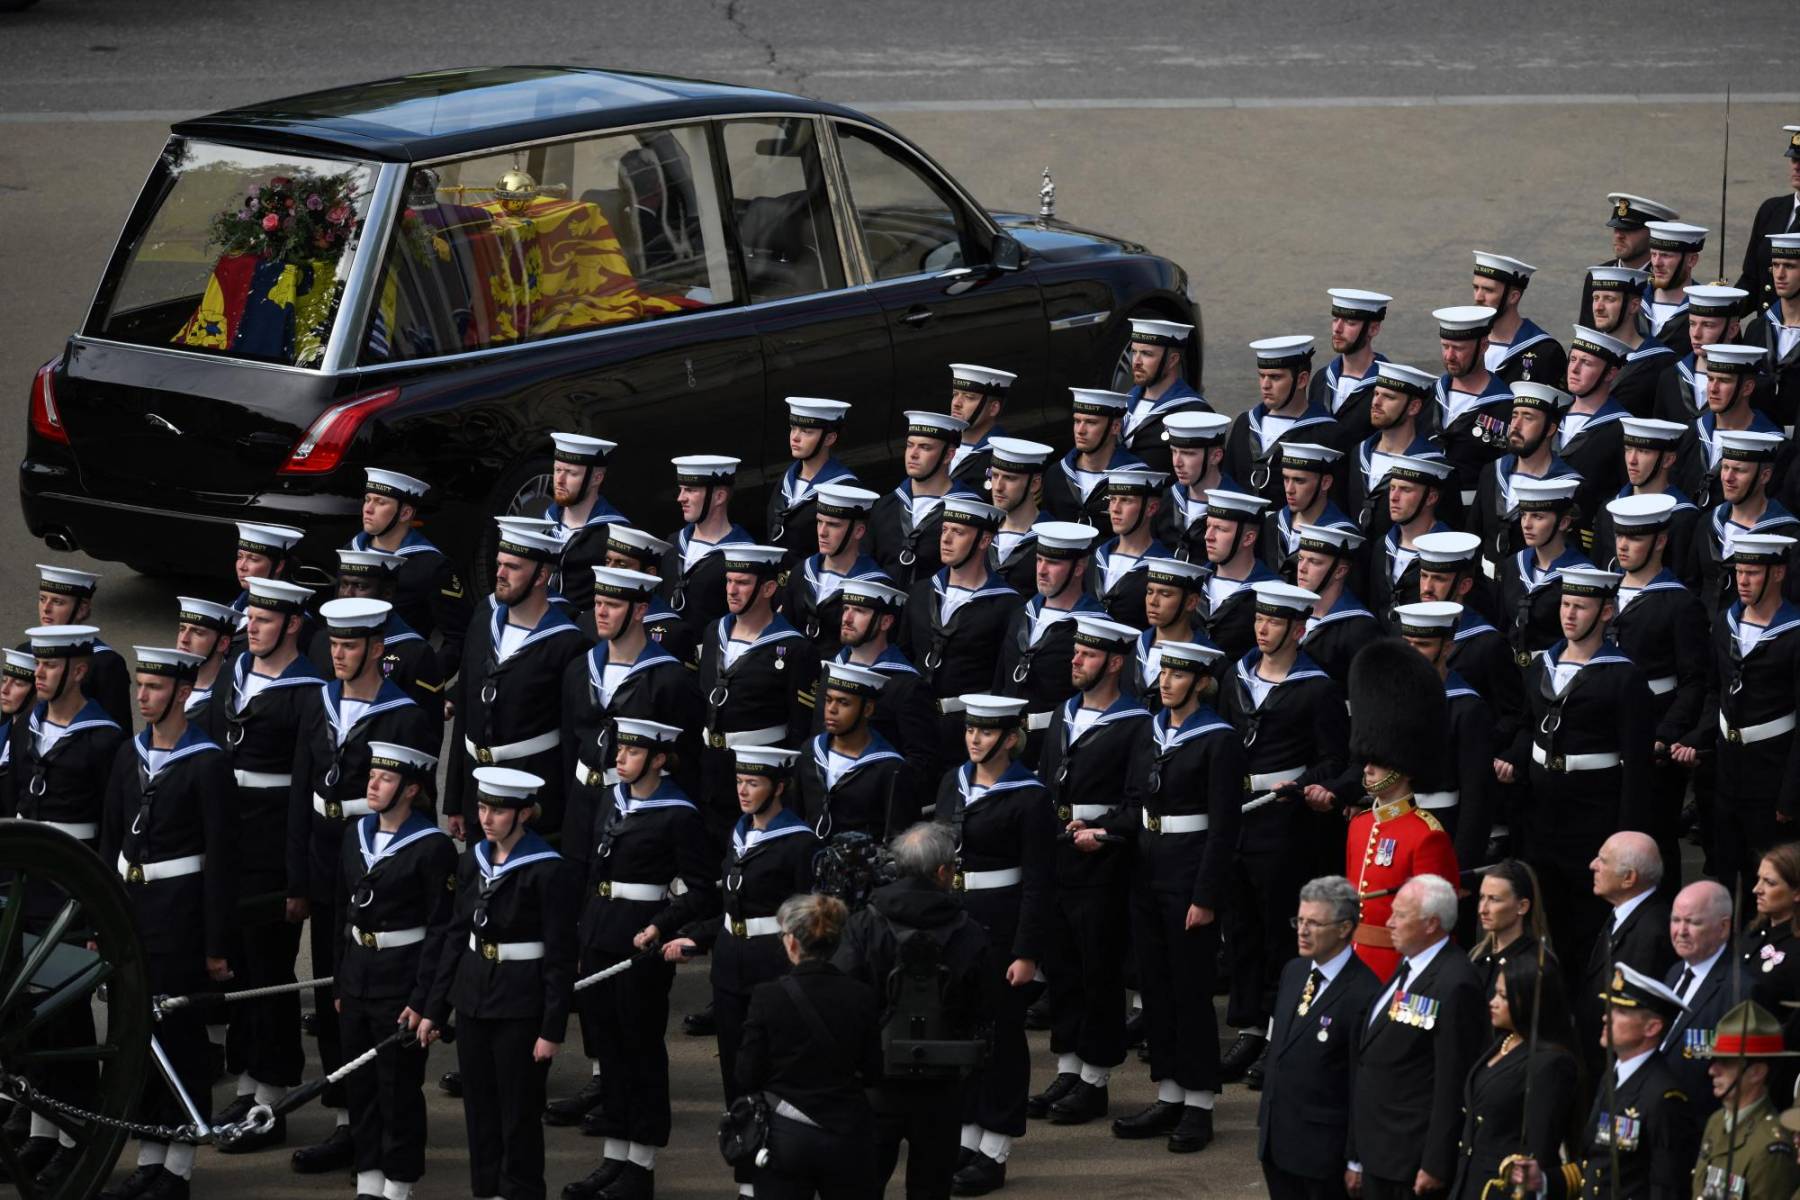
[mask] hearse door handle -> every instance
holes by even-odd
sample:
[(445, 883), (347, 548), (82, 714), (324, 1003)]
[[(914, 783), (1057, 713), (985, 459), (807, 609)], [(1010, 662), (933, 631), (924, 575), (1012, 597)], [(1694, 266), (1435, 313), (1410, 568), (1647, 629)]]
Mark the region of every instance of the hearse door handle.
[(917, 327), (925, 324), (932, 320), (935, 314), (932, 309), (922, 306), (916, 306), (909, 310), (907, 314), (901, 318), (902, 323)]

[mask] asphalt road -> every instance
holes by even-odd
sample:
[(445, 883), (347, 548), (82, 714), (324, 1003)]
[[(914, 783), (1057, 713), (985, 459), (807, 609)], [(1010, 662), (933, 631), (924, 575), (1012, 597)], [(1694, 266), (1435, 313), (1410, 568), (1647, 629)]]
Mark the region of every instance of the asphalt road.
[[(1035, 209), (1039, 170), (1053, 168), (1061, 217), (1139, 238), (1191, 270), (1207, 317), (1209, 397), (1234, 412), (1254, 394), (1246, 340), (1284, 332), (1326, 333), (1325, 287), (1361, 285), (1397, 296), (1379, 347), (1400, 360), (1436, 368), (1431, 307), (1467, 301), (1471, 248), (1499, 250), (1540, 266), (1525, 311), (1561, 337), (1576, 306), (1582, 266), (1606, 254), (1605, 193), (1616, 188), (1660, 198), (1718, 229), (1722, 110), (1710, 97), (1734, 89), (1727, 234), (1732, 275), (1754, 205), (1783, 187), (1780, 125), (1800, 121), (1789, 4), (1749, 0), (1700, 12), (1674, 0), (1642, 0), (1624, 16), (1544, 2), (1447, 7), (1433, 4), (1168, 3), (941, 5), (909, 0), (849, 7), (810, 0), (676, 0), (643, 8), (553, 0), (525, 7), (414, 0), (274, 6), (44, 0), (27, 14), (0, 18), (0, 264), (0, 373), (17, 407), (0, 421), (0, 462), (18, 459), (29, 378), (79, 320), (118, 227), (174, 116), (414, 69), (487, 61), (615, 64), (785, 88), (874, 107), (995, 207)], [(1121, 1197), (1255, 1193), (1254, 1097), (1234, 1087), (1220, 1101), (1217, 1144), (1198, 1159), (1113, 1141), (1103, 1126), (1034, 1131), (1016, 1150), (1007, 1193), (1042, 1197), (1071, 1183)], [(711, 1141), (719, 1087), (710, 1043), (673, 1035), (676, 1141), (657, 1172), (665, 1197), (730, 1193)], [(228, 582), (150, 580), (106, 563), (98, 617), (113, 645), (170, 639), (173, 595), (188, 585), (224, 597)], [(272, 1156), (228, 1159), (205, 1153), (195, 1193), (300, 1196), (318, 1190)], [(47, 558), (12, 512), (0, 518), (0, 630), (33, 623), (32, 562)], [(458, 1109), (433, 1096), (434, 1148), (421, 1200), (466, 1194)], [(598, 1146), (561, 1130), (551, 1137), (551, 1188), (588, 1170)], [(1151, 1094), (1144, 1070), (1133, 1061), (1113, 1085), (1114, 1112), (1132, 1111)], [(702, 969), (689, 968), (677, 985), (677, 1014), (699, 1002)], [(325, 1132), (315, 1109), (290, 1123), (295, 1144)], [(558, 1089), (575, 1087), (582, 1064), (570, 1057), (555, 1068)]]

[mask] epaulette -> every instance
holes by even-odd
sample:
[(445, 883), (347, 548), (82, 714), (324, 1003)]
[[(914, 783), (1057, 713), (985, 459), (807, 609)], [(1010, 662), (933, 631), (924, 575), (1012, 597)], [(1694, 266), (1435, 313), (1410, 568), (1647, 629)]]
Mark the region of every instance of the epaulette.
[(1440, 832), (1444, 832), (1444, 828), (1439, 820), (1428, 811), (1423, 809), (1414, 809), (1416, 813), (1429, 829)]

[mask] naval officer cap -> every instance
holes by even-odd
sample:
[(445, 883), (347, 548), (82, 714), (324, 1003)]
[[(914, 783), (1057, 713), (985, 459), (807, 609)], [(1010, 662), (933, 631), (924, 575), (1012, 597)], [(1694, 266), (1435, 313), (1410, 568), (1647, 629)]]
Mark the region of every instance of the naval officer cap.
[(835, 429), (841, 424), (851, 407), (849, 403), (837, 400), (808, 397), (788, 396), (786, 400), (790, 427), (803, 428)]
[(965, 725), (978, 728), (1013, 729), (1020, 726), (1028, 701), (1023, 698), (1013, 698), (984, 693), (966, 693), (957, 697), (957, 702), (962, 711)]
[(904, 413), (907, 421), (907, 436), (912, 437), (924, 437), (947, 443), (959, 442), (962, 433), (968, 428), (968, 423), (950, 414), (919, 410), (909, 410)]
[(1610, 291), (1632, 294), (1641, 292), (1650, 277), (1646, 269), (1612, 265), (1596, 265), (1589, 268), (1587, 274), (1592, 289), (1596, 291)]
[(285, 558), (304, 535), (304, 531), (294, 527), (253, 522), (236, 522), (238, 550), (277, 560)]
[(1438, 325), (1440, 339), (1448, 341), (1475, 341), (1487, 336), (1497, 315), (1497, 309), (1484, 305), (1454, 305), (1433, 310), (1433, 316)]
[(1734, 540), (1732, 549), (1726, 559), (1733, 564), (1756, 565), (1783, 565), (1789, 561), (1790, 552), (1796, 543), (1796, 538), (1777, 534), (1739, 534)]
[(562, 542), (548, 530), (548, 521), (539, 526), (535, 519), (497, 517), (497, 552), (539, 563), (551, 563), (560, 560)]
[(1255, 353), (1258, 369), (1308, 369), (1313, 359), (1315, 339), (1309, 335), (1284, 335), (1256, 340), (1247, 344)]
[(952, 495), (945, 498), (940, 507), (940, 519), (942, 523), (969, 526), (981, 531), (993, 532), (998, 529), (1005, 517), (1003, 510), (992, 504), (974, 497)]
[(1714, 437), (1721, 459), (1755, 463), (1773, 463), (1786, 440), (1781, 433), (1750, 430), (1717, 430)]
[(387, 771), (411, 780), (428, 781), (434, 777), (438, 761), (438, 757), (425, 750), (399, 743), (370, 741), (368, 745), (370, 756), (369, 769)]
[(1036, 554), (1041, 558), (1056, 560), (1071, 560), (1085, 557), (1098, 533), (1094, 527), (1074, 522), (1054, 521), (1038, 521), (1031, 528), (1036, 537)]
[(1703, 248), (1709, 230), (1705, 227), (1678, 221), (1649, 221), (1644, 224), (1650, 235), (1649, 243), (1652, 249), (1680, 252), (1694, 252)]
[(897, 612), (904, 606), (907, 596), (906, 592), (878, 578), (847, 578), (840, 583), (839, 594), (842, 604), (873, 609), (878, 611)]
[(595, 595), (635, 603), (649, 600), (661, 583), (657, 576), (634, 570), (594, 565), (592, 569)]
[(177, 622), (223, 634), (235, 633), (241, 620), (241, 614), (231, 606), (195, 597), (179, 596), (177, 600), (178, 608)]
[(1495, 279), (1507, 285), (1524, 289), (1536, 271), (1536, 267), (1521, 260), (1492, 252), (1478, 250), (1474, 252), (1474, 275)]
[(1173, 448), (1205, 448), (1222, 444), (1229, 430), (1230, 418), (1221, 413), (1190, 410), (1180, 410), (1166, 415), (1163, 419), (1162, 438)]
[(613, 720), (615, 745), (622, 746), (656, 747), (675, 743), (682, 731), (675, 726), (647, 719), (618, 717)]
[(1309, 615), (1320, 597), (1317, 593), (1278, 581), (1267, 581), (1252, 585), (1255, 598), (1255, 611), (1259, 614), (1287, 619)]
[(995, 436), (989, 438), (988, 445), (991, 451), (989, 465), (991, 470), (1022, 474), (1034, 474), (1041, 473), (1049, 459), (1055, 452), (1053, 447), (1043, 443), (1010, 437)]
[(1512, 408), (1538, 411), (1552, 419), (1557, 419), (1572, 406), (1574, 398), (1571, 394), (1548, 384), (1537, 381), (1521, 380), (1508, 384), (1513, 397)]
[(338, 565), (337, 575), (342, 578), (372, 578), (396, 574), (405, 563), (403, 556), (374, 549), (359, 550), (348, 548), (341, 548), (337, 551)]
[(1687, 426), (1674, 422), (1651, 418), (1623, 417), (1620, 422), (1622, 428), (1624, 445), (1637, 448), (1672, 449), (1686, 431)]
[(1690, 315), (1730, 317), (1738, 315), (1749, 294), (1746, 290), (1726, 285), (1697, 284), (1688, 286), (1685, 290)]
[(874, 492), (847, 484), (829, 483), (819, 485), (815, 490), (816, 503), (815, 510), (817, 515), (835, 518), (860, 519), (868, 513), (879, 498)]
[(1609, 598), (1616, 594), (1623, 578), (1623, 574), (1592, 567), (1580, 567), (1572, 566), (1563, 568), (1560, 573), (1561, 593), (1564, 597), (1590, 597)]
[(1342, 526), (1327, 526), (1302, 523), (1295, 526), (1299, 551), (1316, 553), (1339, 559), (1350, 559), (1366, 540), (1363, 534), (1354, 529)]
[(1643, 1009), (1669, 1020), (1686, 1009), (1679, 996), (1667, 986), (1624, 963), (1616, 963), (1608, 988), (1598, 996), (1613, 1007)]
[(1607, 225), (1613, 229), (1634, 230), (1644, 228), (1649, 221), (1675, 221), (1679, 215), (1673, 208), (1654, 200), (1624, 192), (1612, 192), (1607, 196), (1611, 209)]
[(1437, 376), (1411, 366), (1389, 361), (1382, 361), (1377, 364), (1377, 387), (1425, 399), (1433, 394), (1437, 380)]
[(1795, 159), (1800, 159), (1800, 125), (1784, 125), (1783, 130), (1788, 136), (1787, 146), (1784, 153), (1786, 158)]
[(726, 572), (756, 575), (760, 578), (773, 578), (779, 571), (786, 552), (783, 547), (748, 543), (730, 543), (720, 547), (719, 552)]
[(492, 808), (523, 809), (534, 806), (536, 793), (546, 784), (540, 776), (513, 768), (498, 766), (479, 766), (473, 771), (480, 802)]
[(175, 648), (133, 645), (136, 674), (169, 678), (179, 682), (193, 682), (203, 661), (201, 656)]
[(566, 464), (584, 466), (604, 465), (608, 457), (617, 446), (616, 442), (591, 436), (565, 432), (554, 432), (550, 435), (553, 443), (555, 460)]
[(1270, 504), (1269, 500), (1262, 496), (1220, 489), (1208, 489), (1205, 494), (1207, 516), (1240, 523), (1259, 518)]
[(1223, 656), (1223, 651), (1216, 646), (1197, 642), (1166, 641), (1158, 644), (1160, 666), (1164, 669), (1194, 673), (1203, 673), (1211, 670), (1213, 664)]
[(4, 652), (4, 664), (0, 671), (6, 678), (29, 682), (35, 680), (36, 656), (27, 650), (6, 648)]
[(964, 363), (951, 363), (950, 367), (952, 378), (952, 390), (992, 397), (1005, 397), (1016, 378), (1016, 374), (994, 368)]
[(886, 685), (887, 678), (882, 672), (851, 663), (827, 662), (824, 667), (826, 688), (862, 698), (876, 698)]
[(1438, 531), (1415, 538), (1414, 545), (1422, 570), (1444, 573), (1460, 572), (1474, 567), (1481, 545), (1481, 538), (1477, 535), (1461, 531)]
[(678, 485), (702, 487), (713, 486), (731, 486), (741, 460), (735, 457), (714, 455), (687, 455), (670, 458), (675, 470)]
[(1132, 318), (1130, 322), (1131, 331), (1129, 340), (1136, 344), (1183, 348), (1194, 329), (1192, 325), (1156, 319)]
[(1775, 259), (1800, 259), (1800, 232), (1766, 234), (1770, 245), (1771, 257)]
[(24, 632), (35, 659), (66, 658), (91, 655), (99, 639), (99, 628), (89, 625), (34, 626)]
[(1071, 617), (1076, 626), (1074, 637), (1075, 644), (1101, 650), (1107, 653), (1130, 653), (1134, 648), (1140, 632), (1137, 628), (1114, 620), (1103, 613), (1077, 612)]
[(1158, 494), (1169, 478), (1165, 473), (1143, 468), (1120, 468), (1105, 472), (1106, 495), (1148, 497)]
[(332, 638), (345, 639), (363, 638), (378, 633), (386, 623), (393, 606), (387, 601), (369, 598), (341, 598), (329, 601), (320, 607), (319, 614), (325, 624), (327, 635)]
[(1628, 344), (1610, 334), (1579, 324), (1574, 324), (1570, 350), (1580, 350), (1613, 365), (1622, 365), (1632, 349)]
[(610, 522), (605, 525), (607, 551), (643, 562), (659, 559), (672, 548), (669, 543), (647, 532), (627, 525), (623, 522)]
[(423, 499), (430, 489), (426, 482), (409, 475), (386, 469), (369, 467), (365, 469), (365, 494), (372, 494), (414, 503)]
[(1521, 512), (1561, 512), (1572, 506), (1581, 484), (1580, 478), (1574, 474), (1550, 478), (1538, 479), (1527, 478), (1515, 479), (1512, 484), (1512, 492), (1517, 510)]
[(311, 596), (310, 590), (300, 585), (284, 580), (261, 577), (253, 577), (246, 581), (247, 608), (255, 608), (286, 615), (303, 615), (305, 605)]
[(1175, 587), (1191, 591), (1197, 591), (1204, 586), (1206, 574), (1205, 567), (1201, 564), (1164, 556), (1146, 556), (1140, 561), (1146, 573), (1146, 583)]
[(1343, 456), (1342, 451), (1319, 444), (1282, 441), (1279, 445), (1279, 461), (1281, 469), (1316, 474), (1328, 473)]
[(1388, 305), (1392, 302), (1392, 297), (1382, 293), (1354, 288), (1331, 288), (1327, 290), (1331, 301), (1330, 315), (1336, 318), (1367, 321), (1380, 321), (1386, 318)]
[(1108, 417), (1118, 417), (1123, 415), (1131, 402), (1130, 397), (1126, 394), (1103, 389), (1071, 388), (1073, 411), (1078, 414)]
[(738, 746), (733, 748), (734, 768), (735, 774), (777, 779), (784, 777), (799, 755), (798, 751), (775, 746)]
[(1700, 347), (1700, 352), (1705, 356), (1708, 375), (1754, 376), (1762, 366), (1767, 354), (1766, 347), (1731, 343), (1714, 343)]
[(1674, 496), (1664, 493), (1654, 494), (1634, 494), (1615, 498), (1607, 503), (1606, 509), (1612, 520), (1616, 533), (1649, 534), (1668, 528), (1678, 503)]
[(74, 568), (45, 564), (37, 564), (39, 591), (82, 598), (91, 598), (94, 594), (101, 576), (96, 573)]
[(1447, 601), (1424, 601), (1394, 606), (1393, 611), (1398, 623), (1400, 637), (1430, 639), (1447, 639), (1453, 637), (1463, 611), (1463, 604)]

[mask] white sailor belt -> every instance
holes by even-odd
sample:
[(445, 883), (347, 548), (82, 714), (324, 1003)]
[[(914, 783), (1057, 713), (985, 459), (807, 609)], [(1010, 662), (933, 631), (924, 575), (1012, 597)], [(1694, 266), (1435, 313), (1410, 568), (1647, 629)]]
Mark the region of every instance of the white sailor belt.
[(752, 730), (725, 732), (707, 729), (704, 736), (707, 745), (716, 750), (745, 746), (752, 747), (777, 745), (786, 738), (787, 730), (785, 724)]
[(79, 840), (90, 841), (97, 837), (99, 826), (94, 823), (70, 823), (46, 820), (30, 819), (34, 823), (57, 830)]
[(541, 959), (545, 956), (545, 944), (541, 941), (515, 942), (497, 942), (481, 939), (472, 933), (469, 938), (469, 949), (491, 962), (529, 961)]
[(595, 886), (595, 896), (604, 899), (616, 899), (643, 902), (653, 902), (667, 899), (670, 890), (666, 885), (628, 882), (602, 881)]
[(1735, 744), (1752, 744), (1780, 736), (1794, 730), (1797, 723), (1796, 713), (1791, 713), (1772, 720), (1749, 726), (1731, 726), (1721, 711), (1719, 718), (1719, 728), (1726, 741)]
[(1249, 792), (1264, 792), (1269, 791), (1282, 784), (1294, 782), (1308, 769), (1303, 766), (1247, 775), (1244, 778), (1244, 791)]
[(1431, 792), (1415, 792), (1413, 798), (1417, 808), (1429, 810), (1441, 810), (1457, 807), (1460, 802), (1460, 790), (1447, 790)]
[(1022, 882), (1023, 876), (1022, 868), (1011, 868), (983, 871), (957, 871), (953, 877), (953, 889), (959, 891), (990, 890), (1018, 885)]
[(1531, 746), (1531, 756), (1534, 762), (1553, 773), (1564, 773), (1605, 769), (1619, 766), (1623, 760), (1619, 753), (1551, 754), (1534, 741)]
[(738, 938), (756, 937), (776, 934), (781, 932), (778, 918), (773, 916), (755, 917), (756, 918), (727, 919), (724, 924), (725, 931)]
[(1152, 833), (1163, 834), (1177, 834), (1206, 831), (1209, 827), (1209, 813), (1157, 814), (1144, 810), (1142, 814), (1142, 824), (1144, 829)]
[(519, 741), (496, 746), (480, 746), (465, 736), (465, 749), (470, 756), (484, 766), (529, 757), (555, 748), (560, 744), (561, 734), (560, 729), (553, 729), (544, 733)]
[(350, 800), (330, 800), (314, 792), (313, 799), (313, 808), (316, 814), (325, 818), (335, 820), (370, 814), (373, 810), (366, 798)]
[(619, 782), (616, 768), (607, 768), (603, 771), (595, 770), (578, 761), (574, 770), (574, 781), (576, 786), (594, 787), (611, 786)]
[(1112, 810), (1111, 806), (1100, 804), (1082, 804), (1068, 805), (1064, 804), (1057, 807), (1057, 818), (1062, 821), (1078, 820), (1088, 822), (1098, 820), (1108, 815)]
[(197, 874), (203, 870), (205, 861), (204, 853), (149, 863), (130, 863), (122, 853), (117, 856), (116, 870), (126, 884), (139, 885)]
[(426, 927), (420, 926), (397, 930), (381, 931), (367, 931), (353, 925), (346, 931), (351, 942), (370, 950), (382, 950), (414, 945), (424, 941), (427, 933)]
[(1671, 675), (1648, 680), (1647, 686), (1653, 695), (1664, 695), (1675, 690), (1678, 684), (1678, 680), (1676, 676)]
[(238, 786), (246, 788), (288, 788), (292, 782), (292, 774), (283, 774), (242, 770), (234, 770), (233, 775)]
[(1054, 714), (1053, 709), (1040, 712), (1030, 712), (1025, 715), (1025, 728), (1031, 732), (1039, 732), (1048, 729)]

